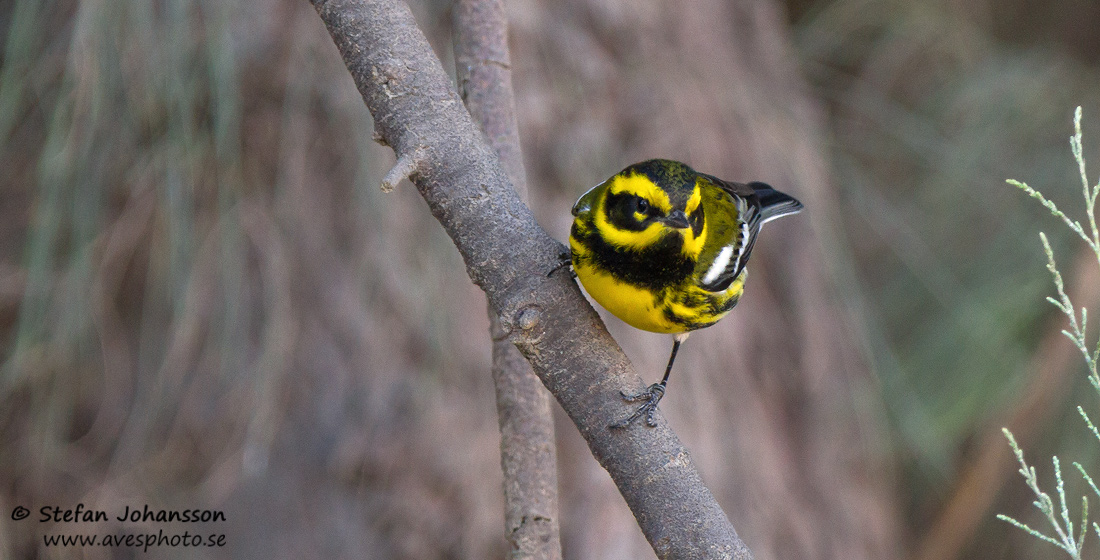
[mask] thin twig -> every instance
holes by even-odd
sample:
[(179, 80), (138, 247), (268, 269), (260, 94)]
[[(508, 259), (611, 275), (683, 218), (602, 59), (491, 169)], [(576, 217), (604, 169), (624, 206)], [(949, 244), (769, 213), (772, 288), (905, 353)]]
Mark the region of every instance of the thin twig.
[(413, 150), (403, 153), (384, 177), (379, 188), (386, 193), (392, 192), (397, 185), (404, 179), (409, 178), (415, 173), (423, 154), (419, 147)]

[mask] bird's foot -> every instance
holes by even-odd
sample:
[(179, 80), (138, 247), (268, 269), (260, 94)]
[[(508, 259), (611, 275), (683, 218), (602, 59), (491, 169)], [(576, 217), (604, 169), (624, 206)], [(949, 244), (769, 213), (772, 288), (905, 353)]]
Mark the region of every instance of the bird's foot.
[[(547, 274), (547, 278), (551, 276), (560, 269), (572, 266), (572, 255), (570, 251), (564, 251), (558, 255), (559, 261)], [(576, 278), (576, 272), (570, 268), (570, 273), (572, 278)]]
[(654, 417), (658, 404), (665, 393), (665, 386), (659, 383), (652, 384), (644, 391), (640, 393), (631, 395), (624, 392), (620, 392), (624, 400), (632, 403), (634, 402), (645, 401), (628, 417), (612, 424), (608, 427), (615, 429), (619, 429), (627, 427), (637, 419), (645, 415), (646, 423), (649, 427), (655, 427), (657, 423)]

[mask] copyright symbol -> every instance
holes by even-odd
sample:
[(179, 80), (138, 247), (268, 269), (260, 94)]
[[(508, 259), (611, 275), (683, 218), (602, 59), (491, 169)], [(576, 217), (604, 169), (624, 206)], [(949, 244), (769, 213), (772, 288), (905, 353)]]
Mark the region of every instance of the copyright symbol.
[(18, 521), (25, 519), (30, 513), (28, 509), (22, 506), (17, 506), (12, 512), (11, 517), (13, 520)]

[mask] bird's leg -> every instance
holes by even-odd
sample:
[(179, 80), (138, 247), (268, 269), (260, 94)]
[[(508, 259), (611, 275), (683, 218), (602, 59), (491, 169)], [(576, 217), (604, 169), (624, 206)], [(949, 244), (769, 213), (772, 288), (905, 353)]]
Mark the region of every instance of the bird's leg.
[(662, 379), (659, 383), (652, 384), (643, 392), (632, 395), (619, 391), (626, 402), (634, 402), (645, 401), (630, 416), (610, 425), (609, 428), (624, 428), (628, 426), (635, 420), (645, 415), (647, 426), (654, 427), (658, 424), (654, 417), (658, 403), (665, 394), (668, 379), (680, 345), (687, 337), (689, 333), (681, 333), (674, 336), (674, 343), (668, 363)]

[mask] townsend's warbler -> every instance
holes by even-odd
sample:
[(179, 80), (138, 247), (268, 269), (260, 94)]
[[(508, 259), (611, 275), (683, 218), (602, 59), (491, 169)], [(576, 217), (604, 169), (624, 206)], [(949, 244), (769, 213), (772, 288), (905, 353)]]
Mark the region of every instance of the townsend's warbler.
[(679, 347), (691, 331), (713, 325), (734, 307), (743, 293), (747, 262), (762, 223), (802, 210), (801, 202), (762, 183), (733, 183), (700, 173), (680, 162), (656, 159), (632, 165), (582, 195), (571, 211), (575, 217), (570, 234), (571, 262), (577, 277), (594, 300), (619, 318), (638, 329), (675, 335), (673, 346), (663, 379), (638, 395), (622, 394), (628, 402), (644, 401), (631, 416), (611, 425), (622, 428), (644, 415), (649, 426), (656, 426), (653, 414), (664, 392)]

